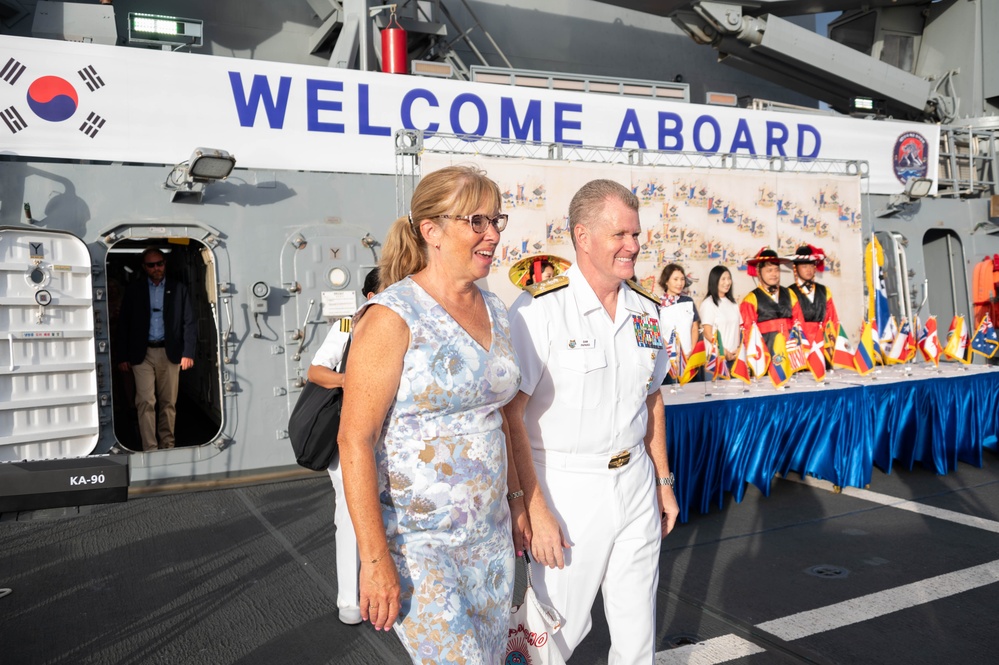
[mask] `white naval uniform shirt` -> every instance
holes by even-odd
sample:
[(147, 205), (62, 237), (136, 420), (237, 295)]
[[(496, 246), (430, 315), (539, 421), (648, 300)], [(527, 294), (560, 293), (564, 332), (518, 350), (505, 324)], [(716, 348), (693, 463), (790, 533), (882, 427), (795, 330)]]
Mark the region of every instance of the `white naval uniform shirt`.
[(645, 400), (660, 388), (667, 371), (667, 356), (662, 350), (639, 346), (632, 315), (658, 320), (659, 309), (656, 303), (640, 295), (623, 282), (619, 288), (615, 316), (613, 322), (577, 267), (573, 266), (565, 274), (570, 286), (533, 298), (527, 291), (519, 296), (510, 311), (511, 336), (520, 363), (522, 378), (520, 390), (531, 396), (525, 411), (525, 424), (532, 448), (567, 453), (614, 454), (641, 442), (646, 434), (648, 418)]
[(339, 371), (338, 367), (343, 357), (344, 348), (350, 338), (350, 332), (343, 332), (344, 328), (350, 329), (350, 317), (334, 321), (327, 336), (315, 355), (311, 364), (327, 368), (334, 371)]

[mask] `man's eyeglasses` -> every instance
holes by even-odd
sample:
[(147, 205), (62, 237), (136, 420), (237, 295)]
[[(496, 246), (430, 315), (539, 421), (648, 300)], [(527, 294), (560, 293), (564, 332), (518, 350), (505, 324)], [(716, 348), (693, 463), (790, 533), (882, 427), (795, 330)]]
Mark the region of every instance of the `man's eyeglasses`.
[(502, 232), (506, 228), (508, 221), (508, 214), (500, 214), (494, 217), (490, 217), (482, 214), (475, 214), (473, 215), (439, 215), (438, 218), (452, 219), (468, 222), (475, 233), (481, 234), (485, 232), (488, 224), (492, 224), (498, 232)]
[(153, 262), (144, 262), (144, 266), (148, 268), (152, 268), (161, 267), (165, 265), (165, 260), (161, 260)]

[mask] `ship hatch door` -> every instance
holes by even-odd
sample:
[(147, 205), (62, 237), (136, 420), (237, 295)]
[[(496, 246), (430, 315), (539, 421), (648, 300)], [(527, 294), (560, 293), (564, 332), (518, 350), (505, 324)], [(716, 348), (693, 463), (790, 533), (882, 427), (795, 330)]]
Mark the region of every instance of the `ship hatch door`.
[(98, 440), (98, 402), (91, 256), (83, 241), (70, 233), (15, 227), (0, 227), (0, 265), (3, 275), (0, 285), (0, 453), (0, 461), (36, 460), (85, 456), (94, 451)]

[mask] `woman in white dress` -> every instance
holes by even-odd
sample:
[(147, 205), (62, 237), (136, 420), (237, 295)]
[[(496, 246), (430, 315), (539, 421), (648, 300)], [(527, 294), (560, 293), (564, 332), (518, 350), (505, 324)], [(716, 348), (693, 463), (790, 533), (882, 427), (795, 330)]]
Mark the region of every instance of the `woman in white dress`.
[[(686, 356), (690, 354), (700, 335), (700, 318), (692, 298), (682, 293), (688, 285), (686, 275), (682, 267), (674, 262), (663, 267), (658, 283), (665, 292), (660, 301), (660, 329), (664, 339), (668, 340), (674, 330), (682, 353)], [(692, 381), (701, 381), (704, 373), (699, 369)], [(670, 385), (676, 381), (669, 374), (663, 384)]]
[(700, 304), (700, 313), (705, 339), (714, 341), (716, 331), (720, 332), (726, 361), (731, 365), (737, 357), (742, 335), (742, 323), (738, 305), (732, 293), (733, 280), (730, 272), (725, 266), (714, 266), (710, 272), (708, 282), (708, 295)]

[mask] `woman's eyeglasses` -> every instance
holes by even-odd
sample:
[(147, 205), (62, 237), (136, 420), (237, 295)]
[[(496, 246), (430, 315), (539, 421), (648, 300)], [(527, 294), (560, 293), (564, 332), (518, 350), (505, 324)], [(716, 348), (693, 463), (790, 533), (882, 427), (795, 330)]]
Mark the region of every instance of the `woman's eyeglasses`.
[(481, 234), (485, 232), (488, 224), (492, 224), (498, 232), (502, 232), (506, 228), (508, 221), (508, 214), (500, 214), (494, 217), (490, 217), (482, 214), (475, 214), (473, 215), (439, 215), (438, 218), (452, 219), (456, 220), (467, 221), (475, 233)]

